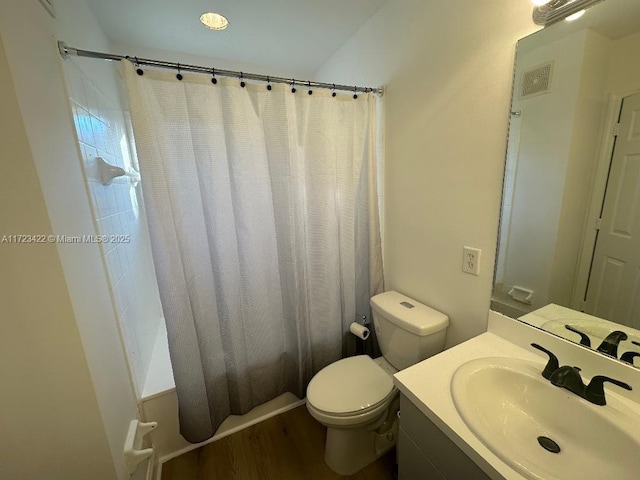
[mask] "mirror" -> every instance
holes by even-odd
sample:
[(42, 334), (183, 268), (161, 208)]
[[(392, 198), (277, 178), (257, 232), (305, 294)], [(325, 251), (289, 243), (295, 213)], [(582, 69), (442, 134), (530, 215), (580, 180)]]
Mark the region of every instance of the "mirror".
[(518, 41), (502, 205), (499, 241), (491, 309), (640, 367), (640, 2), (636, 0), (606, 0), (588, 9), (582, 17), (572, 22), (562, 21)]

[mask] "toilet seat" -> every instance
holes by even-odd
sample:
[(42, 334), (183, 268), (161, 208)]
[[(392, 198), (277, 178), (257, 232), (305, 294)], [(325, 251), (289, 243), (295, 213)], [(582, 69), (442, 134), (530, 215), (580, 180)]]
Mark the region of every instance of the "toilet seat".
[(366, 355), (360, 355), (343, 359), (329, 365), (316, 374), (307, 388), (307, 403), (317, 412), (330, 417), (369, 417), (369, 413), (386, 407), (387, 400), (391, 398), (395, 392), (391, 376), (376, 362)]

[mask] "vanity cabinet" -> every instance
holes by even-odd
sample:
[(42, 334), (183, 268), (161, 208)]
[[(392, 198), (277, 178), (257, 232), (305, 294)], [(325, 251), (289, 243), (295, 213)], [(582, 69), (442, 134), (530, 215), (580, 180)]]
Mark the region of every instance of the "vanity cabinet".
[(489, 480), (490, 478), (404, 395), (401, 395), (400, 412), (400, 425), (398, 445), (399, 480)]

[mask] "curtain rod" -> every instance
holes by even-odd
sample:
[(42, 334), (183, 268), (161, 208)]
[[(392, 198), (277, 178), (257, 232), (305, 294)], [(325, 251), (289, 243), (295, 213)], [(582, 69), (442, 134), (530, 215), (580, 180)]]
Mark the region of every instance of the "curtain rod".
[(384, 91), (383, 87), (374, 88), (342, 85), (310, 81), (303, 81), (290, 78), (271, 76), (199, 66), (136, 57), (111, 54), (79, 49), (67, 46), (65, 42), (58, 40), (58, 49), (62, 58), (66, 59), (70, 55), (114, 61), (128, 60), (138, 65), (143, 65), (205, 74), (251, 80), (265, 81), (265, 82), (286, 84), (294, 86), (309, 87), (352, 92), (371, 93), (382, 95)]

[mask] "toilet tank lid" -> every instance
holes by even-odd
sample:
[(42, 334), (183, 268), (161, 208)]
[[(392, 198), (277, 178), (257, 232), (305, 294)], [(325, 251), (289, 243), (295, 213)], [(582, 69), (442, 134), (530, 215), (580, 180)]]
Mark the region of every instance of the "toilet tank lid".
[(383, 316), (388, 320), (398, 326), (418, 336), (425, 336), (445, 329), (449, 323), (449, 319), (447, 315), (412, 299), (396, 291), (389, 291), (377, 295), (371, 298), (370, 303), (375, 313)]

